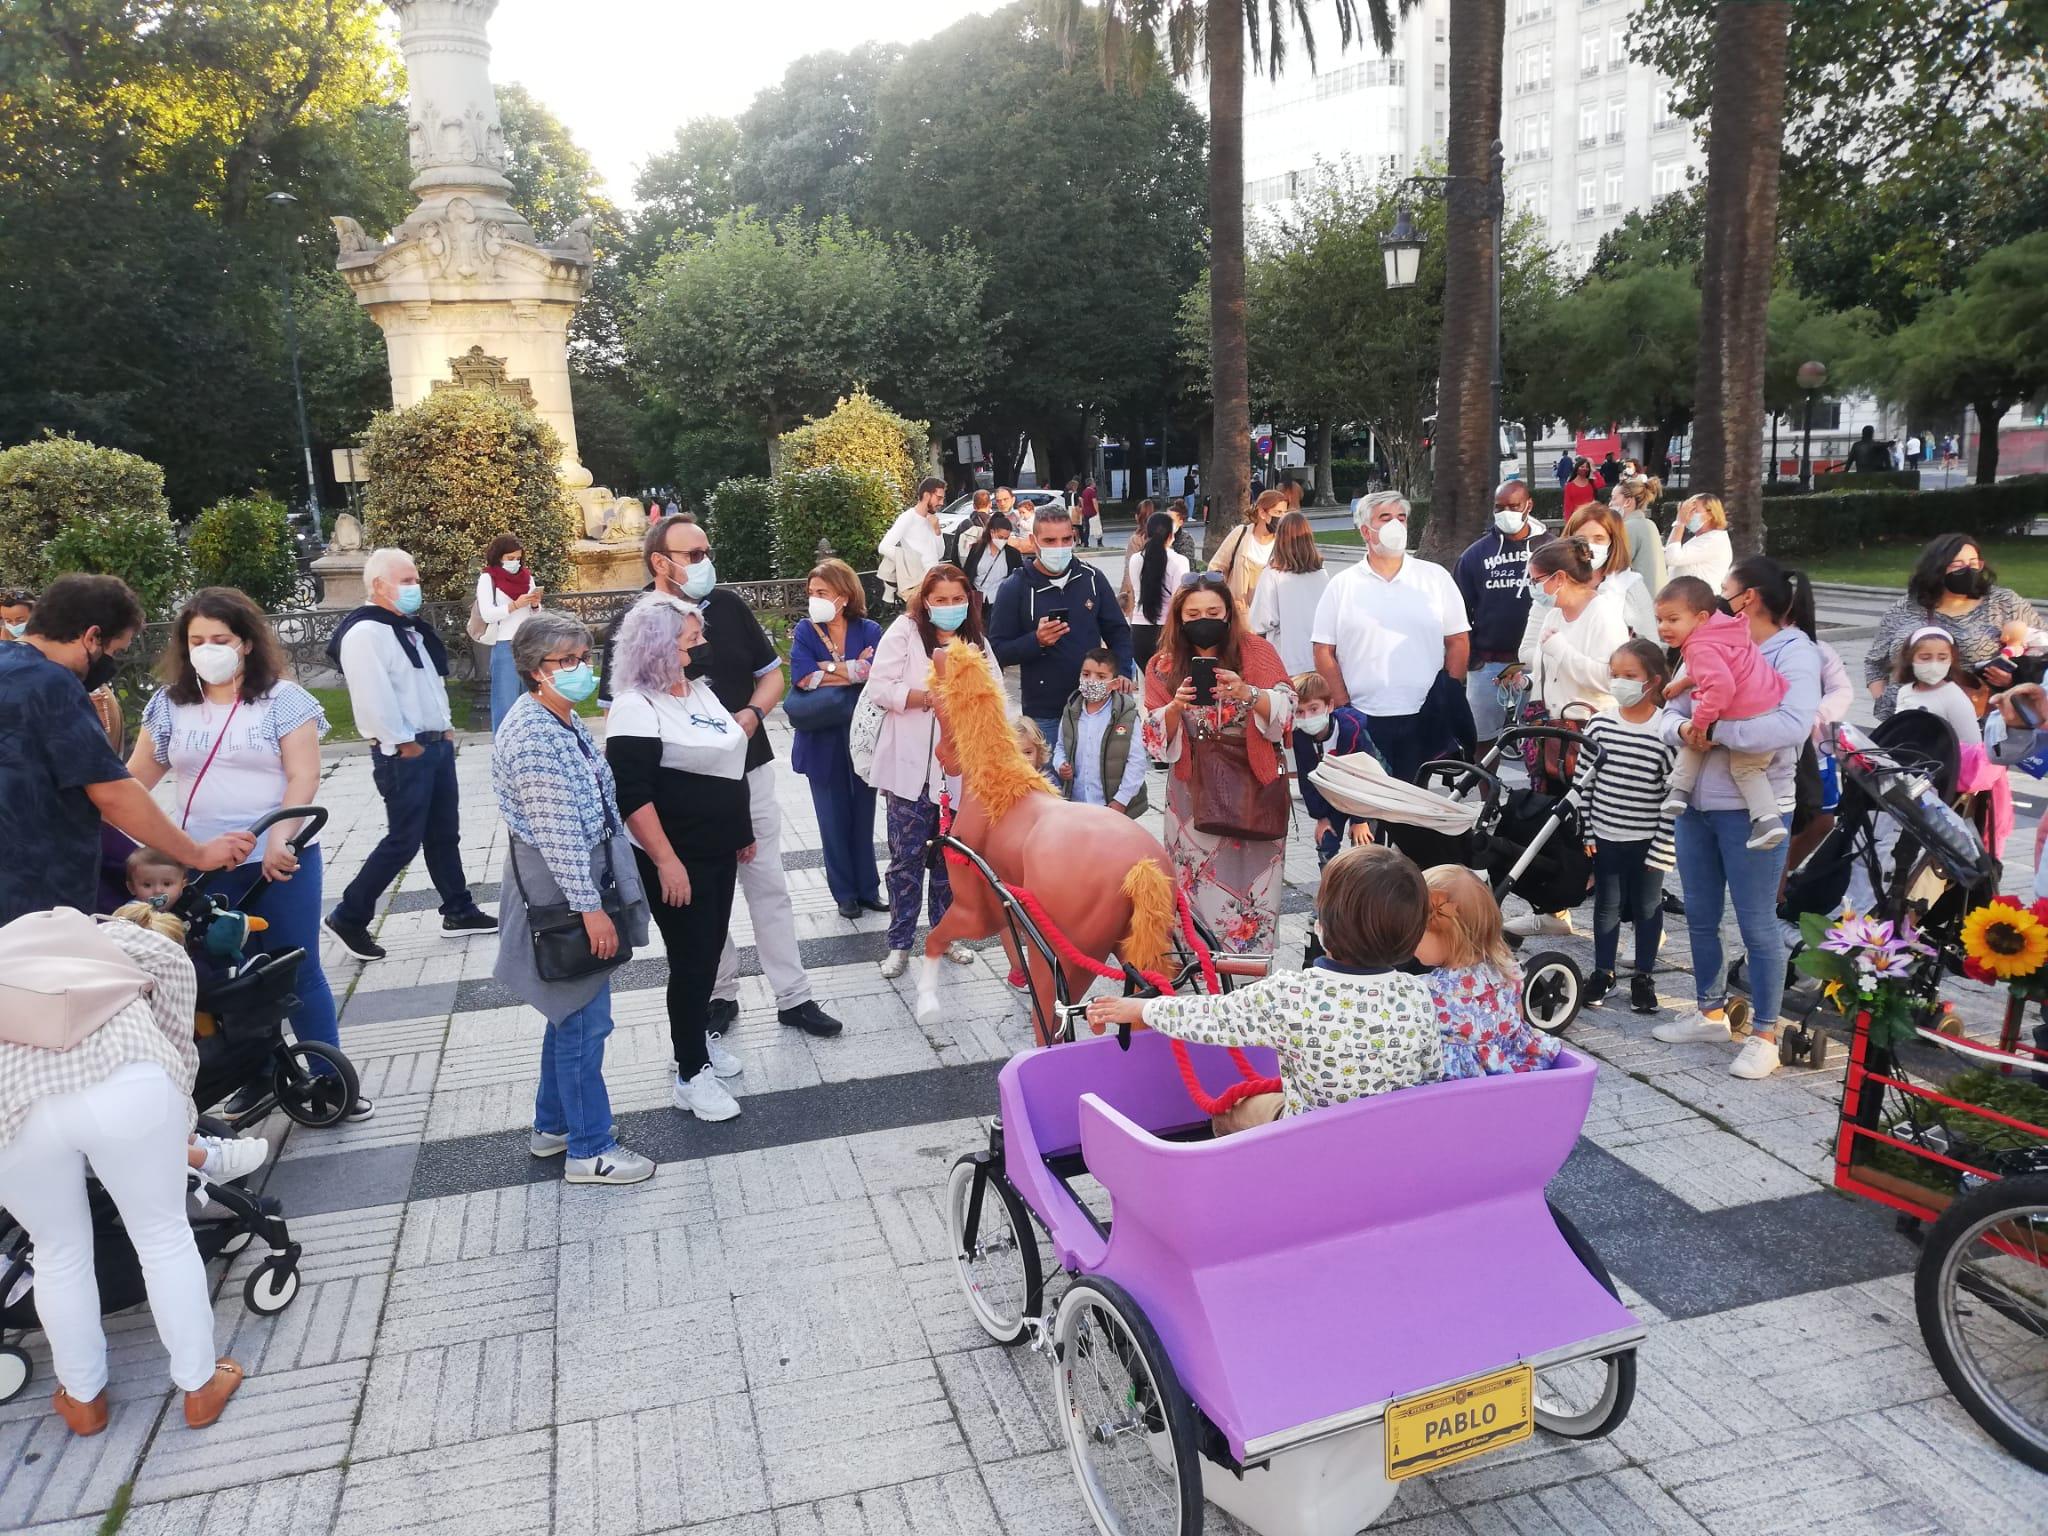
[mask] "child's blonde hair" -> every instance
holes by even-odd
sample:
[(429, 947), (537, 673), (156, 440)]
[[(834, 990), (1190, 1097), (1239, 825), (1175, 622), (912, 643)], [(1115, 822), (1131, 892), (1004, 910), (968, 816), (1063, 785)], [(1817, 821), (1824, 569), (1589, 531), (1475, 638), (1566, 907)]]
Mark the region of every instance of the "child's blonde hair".
[(135, 901), (117, 908), (111, 915), (113, 920), (127, 922), (154, 932), (171, 940), (182, 948), (186, 942), (187, 926), (182, 920), (167, 912), (156, 909), (147, 902)]
[(1017, 745), (1034, 769), (1041, 770), (1046, 766), (1050, 756), (1050, 748), (1041, 731), (1034, 721), (1027, 717), (1019, 717), (1014, 723), (1014, 731)]
[(1333, 696), (1328, 682), (1319, 671), (1310, 670), (1294, 677), (1291, 683), (1299, 704), (1317, 700), (1329, 702)]
[(1460, 865), (1437, 865), (1424, 871), (1424, 879), (1429, 891), (1429, 926), (1442, 932), (1448, 940), (1448, 967), (1462, 970), (1484, 962), (1511, 978), (1519, 973), (1504, 933), (1500, 909), (1488, 887), (1470, 870)]

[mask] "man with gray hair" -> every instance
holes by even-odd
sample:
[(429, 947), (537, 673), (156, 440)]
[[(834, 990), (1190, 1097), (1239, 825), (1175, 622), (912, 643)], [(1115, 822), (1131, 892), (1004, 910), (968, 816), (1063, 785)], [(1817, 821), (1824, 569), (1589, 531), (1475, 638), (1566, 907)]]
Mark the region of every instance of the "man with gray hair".
[(340, 622), (327, 653), (346, 681), (358, 730), (372, 745), (372, 779), (387, 809), (387, 830), (326, 920), (326, 926), (356, 959), (368, 961), (386, 956), (369, 927), (383, 892), (424, 848), (428, 872), (441, 899), (442, 933), (450, 938), (497, 931), (497, 921), (477, 906), (463, 872), (452, 724), (445, 684), (448, 668), (446, 649), (431, 625), (418, 617), (423, 594), (414, 558), (399, 548), (380, 548), (365, 559), (364, 579), (370, 601)]
[(1367, 717), (1370, 736), (1395, 777), (1408, 781), (1445, 743), (1425, 725), (1425, 707), (1439, 676), (1447, 674), (1462, 689), (1470, 653), (1469, 625), (1464, 601), (1451, 574), (1439, 565), (1407, 554), (1410, 505), (1401, 493), (1383, 490), (1354, 502), (1354, 517), (1368, 556), (1331, 580), (1318, 603), (1311, 635), (1316, 668), (1333, 690), (1333, 707), (1348, 703)]

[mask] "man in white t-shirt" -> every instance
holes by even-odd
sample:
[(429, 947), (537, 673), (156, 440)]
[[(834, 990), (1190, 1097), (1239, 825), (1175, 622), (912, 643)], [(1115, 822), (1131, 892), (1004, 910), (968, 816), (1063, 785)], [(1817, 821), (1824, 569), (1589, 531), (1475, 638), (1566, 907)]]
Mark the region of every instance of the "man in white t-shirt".
[(928, 477), (919, 483), (917, 499), (899, 515), (878, 545), (879, 572), (887, 588), (892, 588), (898, 600), (907, 603), (929, 568), (946, 560), (944, 542), (938, 526), (938, 514), (945, 500), (945, 482), (935, 477)]
[(1397, 492), (1385, 491), (1362, 498), (1354, 506), (1355, 521), (1367, 547), (1367, 558), (1332, 579), (1318, 604), (1311, 636), (1316, 666), (1335, 694), (1332, 707), (1348, 703), (1367, 717), (1371, 737), (1396, 777), (1411, 781), (1420, 764), (1435, 755), (1452, 733), (1424, 728), (1424, 706), (1440, 674), (1448, 674), (1461, 691), (1469, 659), (1469, 625), (1463, 598), (1448, 570), (1407, 553), (1409, 503)]

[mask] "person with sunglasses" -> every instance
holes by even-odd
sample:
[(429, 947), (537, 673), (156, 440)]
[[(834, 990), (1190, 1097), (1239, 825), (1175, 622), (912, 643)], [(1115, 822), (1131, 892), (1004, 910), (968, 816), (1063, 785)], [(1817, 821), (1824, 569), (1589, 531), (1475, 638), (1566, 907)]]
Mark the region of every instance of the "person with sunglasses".
[[(745, 758), (755, 857), (739, 871), (739, 887), (746, 900), (761, 968), (775, 999), (780, 1022), (817, 1038), (836, 1036), (843, 1026), (817, 1004), (798, 946), (793, 908), (781, 851), (782, 828), (773, 750), (765, 728), (766, 715), (781, 702), (785, 686), (781, 659), (746, 600), (719, 584), (708, 538), (689, 513), (656, 522), (646, 537), (642, 550), (651, 581), (646, 589), (680, 597), (698, 607), (704, 622), (704, 635), (692, 655), (689, 676), (703, 681), (748, 740)], [(720, 957), (709, 1010), (709, 1028), (729, 1035), (738, 1019), (738, 949), (728, 936)], [(611, 701), (617, 625), (603, 646), (600, 699)]]

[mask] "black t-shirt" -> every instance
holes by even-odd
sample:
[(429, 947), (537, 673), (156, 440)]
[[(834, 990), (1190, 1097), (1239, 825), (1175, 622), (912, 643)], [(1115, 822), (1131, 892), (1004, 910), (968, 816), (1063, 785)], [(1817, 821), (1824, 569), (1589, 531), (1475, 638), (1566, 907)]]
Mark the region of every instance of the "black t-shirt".
[(87, 786), (129, 777), (111, 746), (81, 682), (69, 669), (48, 660), (33, 645), (0, 643), (0, 851), (0, 923), (60, 905), (93, 912), (98, 891), (102, 819), (86, 791)]
[[(711, 648), (711, 660), (708, 669), (689, 668), (690, 678), (708, 677), (713, 693), (735, 719), (751, 697), (759, 677), (780, 663), (779, 655), (748, 604), (739, 595), (722, 586), (714, 588), (701, 604), (705, 628), (703, 644)], [(746, 764), (748, 772), (774, 759), (774, 753), (763, 721), (750, 738)], [(613, 697), (611, 683), (613, 647), (619, 625), (614, 624), (602, 647), (600, 699), (608, 703)], [(651, 583), (644, 591), (656, 590)]]

